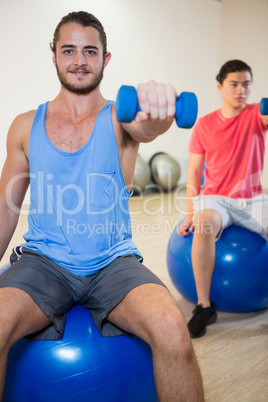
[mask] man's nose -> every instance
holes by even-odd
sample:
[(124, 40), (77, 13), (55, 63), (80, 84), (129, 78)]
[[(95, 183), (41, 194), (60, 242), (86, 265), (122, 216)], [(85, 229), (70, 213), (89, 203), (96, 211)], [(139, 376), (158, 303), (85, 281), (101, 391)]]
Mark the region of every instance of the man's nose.
[(239, 94), (243, 94), (245, 91), (245, 86), (244, 88), (243, 84), (238, 84), (237, 87), (237, 91)]
[(86, 61), (85, 54), (84, 56), (83, 52), (77, 52), (75, 60), (75, 64), (79, 66), (85, 65), (87, 64)]

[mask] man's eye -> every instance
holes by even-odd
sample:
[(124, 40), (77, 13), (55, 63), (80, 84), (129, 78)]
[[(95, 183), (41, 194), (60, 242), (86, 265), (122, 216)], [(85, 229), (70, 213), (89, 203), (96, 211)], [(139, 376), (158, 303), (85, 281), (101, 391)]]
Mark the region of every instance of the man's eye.
[(71, 54), (74, 52), (72, 51), (74, 50), (68, 49), (63, 52), (66, 54)]

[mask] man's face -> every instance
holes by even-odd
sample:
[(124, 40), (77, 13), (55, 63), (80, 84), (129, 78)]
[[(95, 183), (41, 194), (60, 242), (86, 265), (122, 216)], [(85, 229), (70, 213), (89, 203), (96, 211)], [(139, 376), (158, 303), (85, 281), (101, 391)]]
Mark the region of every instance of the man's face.
[(218, 89), (222, 95), (224, 104), (227, 105), (233, 109), (243, 109), (246, 103), (251, 91), (251, 87), (252, 81), (251, 74), (247, 71), (242, 72), (237, 72), (229, 73), (225, 79), (222, 84), (218, 84)]
[(99, 33), (94, 27), (84, 27), (75, 23), (69, 23), (62, 26), (60, 30), (59, 40), (56, 44), (56, 53), (53, 57), (53, 61), (57, 71), (58, 77), (63, 87), (69, 91), (78, 94), (87, 94), (98, 87), (103, 77), (103, 71), (111, 56), (109, 52), (103, 57), (103, 47), (99, 37)]

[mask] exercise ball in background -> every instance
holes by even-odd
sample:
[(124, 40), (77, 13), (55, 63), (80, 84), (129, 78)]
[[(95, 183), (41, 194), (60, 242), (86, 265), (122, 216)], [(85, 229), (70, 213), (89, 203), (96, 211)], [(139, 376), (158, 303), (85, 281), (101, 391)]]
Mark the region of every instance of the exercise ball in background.
[[(224, 230), (222, 236), (216, 243), (216, 256), (215, 267), (212, 279), (211, 292), (211, 298), (216, 304), (217, 310), (231, 312), (247, 312), (262, 309), (268, 307), (268, 243), (257, 234), (238, 226), (231, 226)], [(192, 267), (191, 254), (193, 234), (183, 237), (177, 234), (177, 228), (175, 228), (169, 240), (167, 252), (167, 260), (168, 272), (175, 287), (181, 295), (191, 302), (197, 304), (197, 296)]]
[(17, 342), (11, 349), (9, 354), (5, 389), (3, 402), (81, 402), (89, 401), (114, 402), (144, 402), (157, 401), (153, 375), (152, 356), (150, 347), (138, 337), (128, 337), (123, 335), (116, 337), (102, 337), (92, 321), (89, 311), (81, 306), (75, 306), (68, 314), (63, 338), (56, 341), (35, 341), (24, 338)]
[(138, 154), (136, 162), (135, 169), (133, 184), (133, 194), (136, 195), (140, 194), (150, 182), (151, 176), (150, 168), (148, 163)]
[(180, 167), (177, 161), (171, 156), (166, 153), (162, 152), (158, 152), (151, 157), (149, 164), (151, 171), (151, 177), (152, 181), (165, 191), (172, 191), (176, 186), (180, 177)]

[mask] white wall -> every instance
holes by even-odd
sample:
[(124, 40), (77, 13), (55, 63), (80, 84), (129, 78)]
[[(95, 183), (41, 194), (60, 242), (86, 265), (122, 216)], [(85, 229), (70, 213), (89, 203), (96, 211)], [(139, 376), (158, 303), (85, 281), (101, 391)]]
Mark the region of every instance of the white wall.
[[(228, 59), (239, 56), (252, 64), (255, 76), (255, 91), (252, 95), (252, 101), (268, 95), (267, 86), (267, 52), (265, 55), (267, 44), (267, 25), (263, 23), (267, 12), (267, 1), (255, 0), (235, 0), (225, 3), (212, 0), (51, 0), (0, 0), (0, 18), (1, 52), (0, 75), (2, 79), (0, 105), (1, 128), (0, 145), (0, 169), (4, 163), (6, 134), (11, 123), (16, 115), (30, 109), (34, 109), (40, 104), (55, 97), (59, 89), (58, 81), (52, 64), (49, 43), (52, 39), (54, 30), (61, 17), (71, 11), (85, 10), (92, 13), (102, 21), (108, 37), (108, 47), (113, 56), (105, 72), (102, 91), (106, 98), (114, 99), (121, 84), (136, 85), (151, 79), (172, 83), (179, 93), (184, 90), (196, 92), (199, 100), (199, 116), (210, 112), (219, 106), (220, 99), (216, 90), (215, 76), (221, 64)], [(191, 131), (178, 129), (175, 122), (168, 133), (149, 144), (141, 144), (140, 154), (147, 160), (156, 152), (161, 151), (167, 152), (176, 157), (182, 168), (181, 182), (185, 182), (188, 156), (187, 147)]]
[[(222, 22), (221, 29), (219, 55), (220, 53), (219, 63), (222, 64), (227, 60), (236, 58), (241, 59), (248, 63), (251, 67), (253, 71), (253, 87), (249, 102), (259, 102), (262, 97), (268, 97), (268, 4), (268, 0), (233, 0), (222, 3)], [(268, 137), (265, 145), (267, 149), (263, 176), (263, 187), (268, 190)]]

